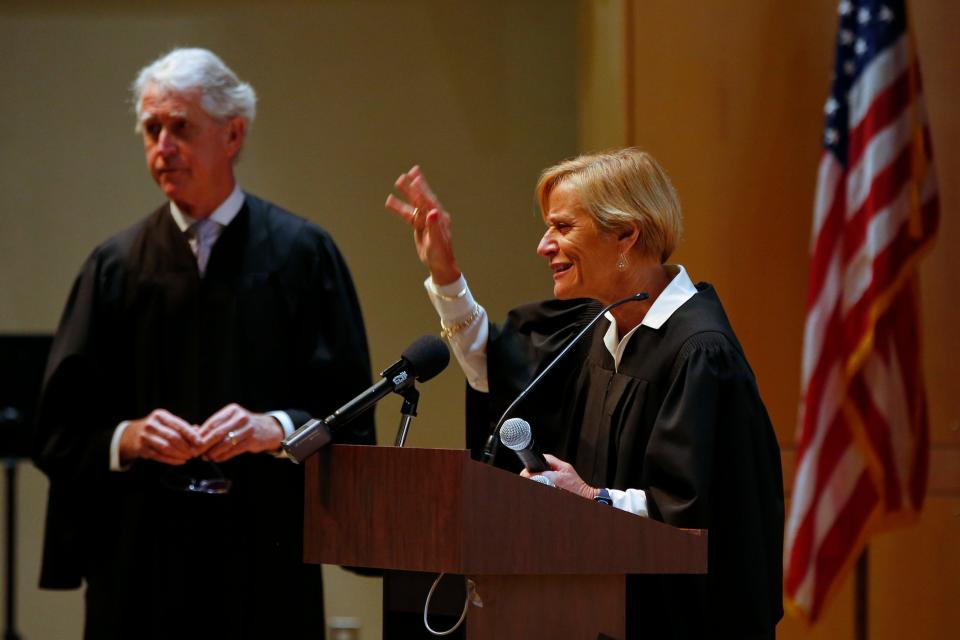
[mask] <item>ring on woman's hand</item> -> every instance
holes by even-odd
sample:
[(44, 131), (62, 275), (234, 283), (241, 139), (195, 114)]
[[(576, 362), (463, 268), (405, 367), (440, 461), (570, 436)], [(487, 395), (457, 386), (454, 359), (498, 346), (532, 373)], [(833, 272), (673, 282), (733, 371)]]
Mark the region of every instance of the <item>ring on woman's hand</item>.
[(412, 217), (411, 220), (414, 225), (416, 225), (417, 219), (421, 212), (421, 208), (415, 207), (413, 211)]
[(228, 440), (231, 444), (232, 446), (236, 446), (237, 442), (237, 435), (235, 431), (231, 431), (226, 434), (227, 441)]

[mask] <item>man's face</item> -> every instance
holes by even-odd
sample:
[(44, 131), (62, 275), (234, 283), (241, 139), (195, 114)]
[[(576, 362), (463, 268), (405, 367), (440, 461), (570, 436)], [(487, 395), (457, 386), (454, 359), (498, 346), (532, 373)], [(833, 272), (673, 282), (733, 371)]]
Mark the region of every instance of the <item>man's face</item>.
[(201, 106), (199, 89), (182, 93), (162, 92), (152, 85), (145, 90), (141, 102), (141, 126), (147, 163), (153, 177), (168, 198), (177, 204), (187, 214), (197, 218), (207, 217), (227, 197), (234, 187), (233, 162), (241, 147), (245, 130), (243, 119), (218, 120), (208, 115)]

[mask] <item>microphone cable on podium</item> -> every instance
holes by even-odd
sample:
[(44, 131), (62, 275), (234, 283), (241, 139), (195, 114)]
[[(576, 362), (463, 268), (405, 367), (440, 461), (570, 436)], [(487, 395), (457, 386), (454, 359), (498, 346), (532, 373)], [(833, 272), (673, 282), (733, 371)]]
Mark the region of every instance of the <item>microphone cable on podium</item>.
[(466, 617), (469, 605), (472, 603), (478, 606), (482, 607), (482, 603), (476, 590), (476, 582), (464, 576), (466, 592), (463, 609), (459, 619), (451, 628), (444, 631), (438, 631), (433, 629), (428, 622), (428, 613), (430, 602), (437, 587), (446, 572), (441, 572), (434, 581), (428, 593), (424, 606), (423, 619), (424, 625), (428, 632), (435, 636), (444, 636), (449, 635), (458, 629), (462, 624)]

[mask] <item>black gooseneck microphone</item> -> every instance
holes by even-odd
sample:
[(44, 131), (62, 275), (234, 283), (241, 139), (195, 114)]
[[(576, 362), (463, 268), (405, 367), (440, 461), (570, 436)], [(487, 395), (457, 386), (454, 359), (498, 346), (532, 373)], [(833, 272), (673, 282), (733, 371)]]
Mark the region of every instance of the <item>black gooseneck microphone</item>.
[(518, 403), (526, 397), (529, 393), (540, 381), (599, 320), (610, 310), (626, 303), (646, 300), (650, 296), (645, 292), (641, 292), (614, 302), (605, 307), (583, 328), (543, 370), (517, 397), (507, 408), (500, 418), (485, 444), (481, 459), (485, 464), (494, 465), (499, 438), (500, 430), (507, 417)]
[(402, 393), (413, 385), (415, 380), (422, 382), (428, 381), (446, 368), (449, 362), (449, 351), (445, 343), (436, 336), (422, 336), (413, 342), (402, 354), (401, 359), (380, 373), (384, 378), (322, 420), (311, 419), (281, 442), (281, 446), (291, 459), (299, 463), (330, 441), (336, 431), (357, 417), (390, 392)]

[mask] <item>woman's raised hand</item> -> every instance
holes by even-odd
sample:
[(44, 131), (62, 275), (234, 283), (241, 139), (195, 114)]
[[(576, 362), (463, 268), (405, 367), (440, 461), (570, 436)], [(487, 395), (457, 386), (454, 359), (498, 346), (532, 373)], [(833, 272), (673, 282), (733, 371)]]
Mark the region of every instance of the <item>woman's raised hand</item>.
[(414, 238), (419, 259), (430, 271), (433, 282), (437, 285), (444, 285), (456, 281), (461, 274), (456, 264), (452, 244), (450, 217), (432, 191), (419, 166), (415, 166), (401, 175), (394, 184), (401, 197), (389, 195), (385, 203), (386, 208), (393, 212), (413, 228)]

